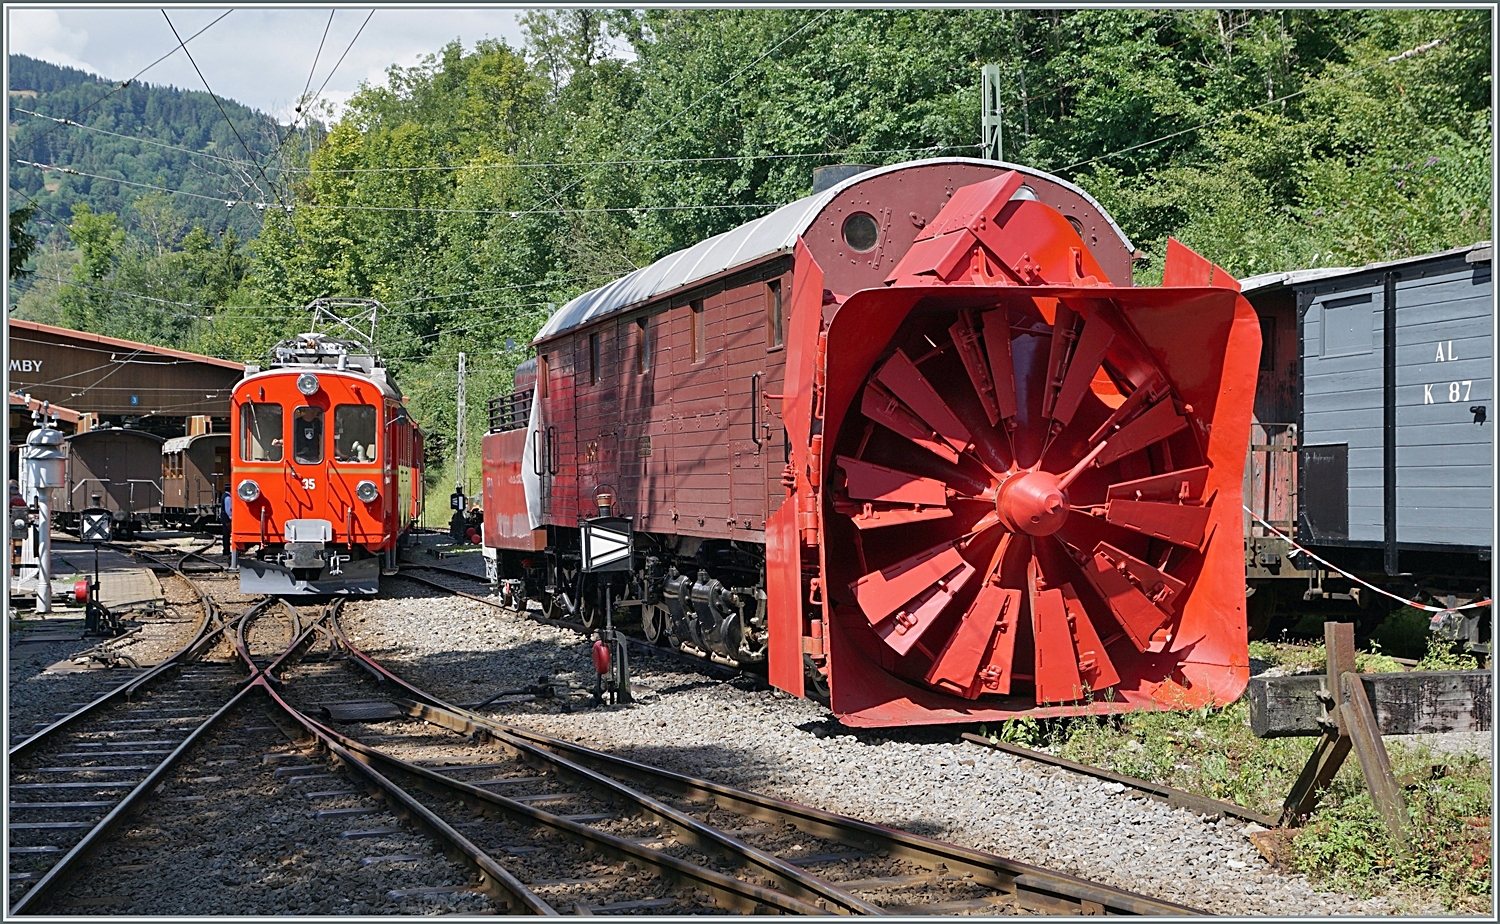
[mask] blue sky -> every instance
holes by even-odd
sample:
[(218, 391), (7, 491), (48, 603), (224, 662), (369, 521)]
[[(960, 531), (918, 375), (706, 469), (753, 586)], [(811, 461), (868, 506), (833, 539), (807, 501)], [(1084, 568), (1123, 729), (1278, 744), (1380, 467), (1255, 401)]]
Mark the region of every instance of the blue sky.
[[(381, 84), (389, 64), (412, 65), (457, 38), (469, 49), (482, 37), (501, 38), (513, 46), (521, 45), (519, 18), (525, 7), (491, 5), (467, 8), (374, 6), (346, 7), (298, 5), (275, 8), (235, 8), (232, 13), (188, 45), (214, 92), (287, 120), (306, 83), (332, 10), (334, 14), (310, 88), (316, 92), (347, 47), (349, 53), (327, 84), (324, 97), (337, 106), (347, 100), (362, 80)], [(7, 6), (6, 39), (9, 51), (123, 80), (177, 46), (159, 7)], [(141, 81), (201, 91), (204, 84), (181, 50), (142, 75)], [(186, 38), (231, 7), (165, 7), (182, 38)], [(350, 44), (373, 7), (375, 13), (351, 48)]]

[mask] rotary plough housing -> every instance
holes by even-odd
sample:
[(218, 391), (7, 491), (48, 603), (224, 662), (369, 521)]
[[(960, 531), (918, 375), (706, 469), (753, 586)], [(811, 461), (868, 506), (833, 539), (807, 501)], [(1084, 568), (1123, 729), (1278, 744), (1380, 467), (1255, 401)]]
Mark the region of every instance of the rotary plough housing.
[[(832, 709), (851, 725), (881, 725), (1196, 707), (1233, 701), (1248, 682), (1240, 491), (1260, 352), (1259, 322), (1231, 277), (1173, 241), (1162, 287), (1113, 285), (1063, 215), (1039, 202), (1016, 197), (1022, 178), (1011, 173), (957, 191), (880, 288), (862, 291), (821, 312), (827, 318), (814, 359), (807, 450), (793, 446), (794, 499), (809, 516), (798, 518), (801, 568), (821, 575), (813, 593), (821, 623)], [(779, 580), (772, 539), (771, 599), (787, 599)], [(805, 279), (801, 293), (821, 291), (821, 280)]]

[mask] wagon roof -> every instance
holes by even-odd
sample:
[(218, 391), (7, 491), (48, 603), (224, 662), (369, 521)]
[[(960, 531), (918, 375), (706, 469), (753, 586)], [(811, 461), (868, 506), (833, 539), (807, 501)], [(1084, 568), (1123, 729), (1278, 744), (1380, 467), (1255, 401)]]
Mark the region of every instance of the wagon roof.
[(230, 434), (226, 433), (203, 433), (193, 435), (170, 438), (162, 446), (163, 454), (184, 451), (194, 442), (201, 439), (209, 439), (216, 438), (228, 440)]
[(882, 175), (916, 167), (944, 164), (971, 164), (1006, 168), (1057, 183), (1082, 196), (1101, 213), (1130, 250), (1133, 246), (1099, 203), (1077, 186), (1034, 168), (1002, 162), (967, 158), (936, 158), (884, 166), (862, 172), (825, 190), (783, 206), (765, 216), (671, 254), (614, 281), (576, 297), (552, 315), (533, 340), (533, 344), (606, 315), (635, 306), (698, 281), (707, 279), (737, 266), (792, 249), (798, 239), (837, 195), (854, 185)]
[(102, 427), (69, 435), (65, 439), (73, 441), (108, 435), (125, 435), (142, 437), (161, 443), (165, 442), (165, 438), (148, 431), (118, 427)]
[(1283, 287), (1292, 286), (1436, 260), (1466, 254), (1470, 263), (1490, 262), (1491, 241), (1482, 241), (1476, 243), (1444, 251), (1354, 267), (1329, 267), (1260, 274), (1240, 280), (1242, 294), (1264, 293)]

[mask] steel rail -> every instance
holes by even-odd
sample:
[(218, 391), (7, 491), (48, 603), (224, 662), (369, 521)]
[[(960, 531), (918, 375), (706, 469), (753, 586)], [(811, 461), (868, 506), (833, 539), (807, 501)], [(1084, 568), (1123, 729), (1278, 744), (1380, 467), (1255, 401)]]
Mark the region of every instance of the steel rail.
[(251, 687), (241, 687), (227, 702), (196, 728), (164, 759), (93, 827), (10, 908), (9, 915), (33, 913), (39, 902), (77, 872), (82, 859), (96, 846), (164, 780), (165, 775), (179, 762), (204, 734), (216, 725), (245, 698)]
[(736, 910), (753, 912), (776, 911), (789, 914), (823, 915), (828, 913), (824, 908), (787, 893), (748, 882), (528, 805), (453, 778), (434, 769), (411, 763), (341, 735), (302, 714), (298, 719), (307, 727), (315, 727), (338, 743), (356, 760), (369, 764), (378, 763), (415, 781), (425, 791), (437, 796), (456, 795), (468, 804), (480, 803), (482, 810), (504, 812), (531, 826), (541, 826), (581, 842), (600, 853), (657, 870), (672, 881), (702, 889)]
[[(106, 705), (123, 697), (127, 698), (173, 669), (199, 657), (204, 649), (231, 626), (223, 620), (216, 604), (184, 576), (199, 595), (204, 609), (204, 615), (192, 640), (154, 667), (108, 691), (9, 748), (7, 754), (12, 761), (29, 753), (61, 731)], [(270, 600), (256, 604), (257, 607), (267, 605)], [(242, 620), (253, 608), (237, 618)]]
[(1060, 767), (1071, 771), (1127, 786), (1170, 805), (1204, 815), (1225, 815), (1271, 828), (1278, 827), (1277, 819), (1233, 803), (1208, 797), (1076, 762), (1045, 752), (994, 740), (970, 733), (963, 733), (960, 738), (971, 743), (1037, 762)]
[(663, 787), (695, 799), (706, 800), (742, 815), (791, 824), (808, 833), (866, 849), (874, 845), (927, 868), (974, 874), (975, 880), (1004, 891), (1014, 891), (1019, 900), (1029, 899), (1046, 910), (1059, 910), (1059, 903), (1071, 906), (1071, 913), (1090, 913), (1096, 905), (1108, 913), (1144, 915), (1207, 915), (1205, 911), (1100, 884), (1059, 872), (772, 797), (657, 768), (546, 735), (497, 723), (470, 712), (464, 716), (478, 730), (495, 730), (570, 755), (581, 762), (600, 766), (633, 779), (648, 779)]
[(352, 657), (376, 677), (409, 693), (412, 700), (404, 705), (410, 715), (468, 734), (483, 732), (506, 744), (527, 742), (574, 758), (574, 762), (606, 767), (631, 780), (652, 779), (665, 788), (715, 803), (738, 814), (790, 824), (809, 833), (861, 848), (878, 845), (890, 854), (929, 869), (972, 873), (976, 881), (1015, 896), (1020, 903), (1051, 912), (1149, 915), (1205, 915), (1203, 911), (987, 853), (778, 799), (667, 771), (498, 722), (446, 702), (406, 682), (348, 642), (336, 620), (331, 624)]
[[(702, 852), (721, 856), (770, 879), (782, 891), (819, 904), (824, 913), (883, 915), (885, 910), (791, 864), (725, 833), (620, 782), (531, 743), (493, 728), (482, 728), (485, 733), (531, 765), (546, 767), (635, 806), (638, 812), (676, 830), (680, 839)], [(397, 706), (406, 709), (412, 717), (465, 734), (480, 730), (462, 716), (442, 707), (397, 699)]]
[(379, 792), (383, 793), (397, 811), (423, 828), (438, 841), (445, 844), (456, 857), (474, 867), (480, 875), (481, 889), (494, 900), (511, 912), (520, 910), (540, 915), (558, 915), (557, 911), (485, 852), (411, 795), (345, 747), (345, 739), (311, 719), (284, 699), (267, 681), (263, 671), (251, 686), (261, 688), (269, 698), (344, 764), (361, 775)]
[[(634, 804), (639, 811), (678, 831), (682, 839), (701, 851), (718, 854), (771, 879), (783, 892), (821, 904), (823, 910), (814, 913), (885, 914), (883, 909), (789, 863), (699, 821), (609, 777), (537, 747), (523, 739), (487, 728), (486, 732), (529, 761), (547, 765), (600, 791)], [(336, 618), (328, 622), (352, 658), (381, 682), (406, 691), (415, 699), (407, 704), (415, 717), (452, 729), (464, 721), (461, 709), (419, 689), (379, 664), (348, 640)], [(515, 803), (526, 814), (534, 818), (556, 816)]]

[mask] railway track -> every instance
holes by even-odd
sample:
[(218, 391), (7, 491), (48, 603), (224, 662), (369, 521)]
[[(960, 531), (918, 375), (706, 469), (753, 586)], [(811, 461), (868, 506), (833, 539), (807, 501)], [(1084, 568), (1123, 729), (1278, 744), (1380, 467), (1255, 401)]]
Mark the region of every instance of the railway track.
[(132, 672), (126, 681), (49, 723), (9, 748), (9, 901), (12, 914), (32, 913), (43, 899), (80, 869), (87, 854), (110, 836), (140, 806), (205, 735), (221, 723), (243, 697), (242, 675), (232, 663), (202, 659), (224, 636), (249, 619), (266, 603), (252, 604), (239, 613), (225, 614), (208, 596), (201, 595), (201, 620), (190, 642), (152, 669)]
[[(256, 741), (245, 726), (267, 716), (286, 736), (300, 736), (300, 751), (277, 755), (276, 778), (299, 791), (319, 819), (354, 824), (340, 838), (398, 836), (396, 827), (359, 828), (362, 819), (399, 818), (470, 872), (465, 883), (390, 890), (387, 896), (481, 893), (502, 913), (607, 913), (962, 914), (1044, 913), (1193, 914), (1195, 910), (983, 853), (647, 766), (488, 720), (409, 685), (352, 644), (339, 626), (339, 603), (306, 608), (267, 598), (226, 614), (205, 593), (202, 626), (182, 651), (12, 747), (11, 913), (47, 911), (47, 903), (166, 781), (176, 766), (212, 741)], [(388, 867), (425, 861), (420, 853), (365, 858)], [(233, 655), (202, 660), (213, 649)], [(201, 793), (164, 800), (203, 800)]]
[[(328, 749), (393, 783), (404, 782), (433, 822), (475, 835), (469, 843), (490, 857), (499, 856), (530, 894), (555, 911), (685, 913), (706, 911), (706, 898), (729, 910), (795, 913), (932, 914), (1063, 913), (1194, 914), (1192, 909), (927, 838), (654, 768), (498, 723), (443, 701), (406, 683), (350, 643), (331, 617), (331, 650), (343, 652), (340, 671), (330, 665), (290, 666), (281, 675), (283, 695), (304, 728)], [(512, 899), (536, 910), (524, 893), (512, 892)]]

